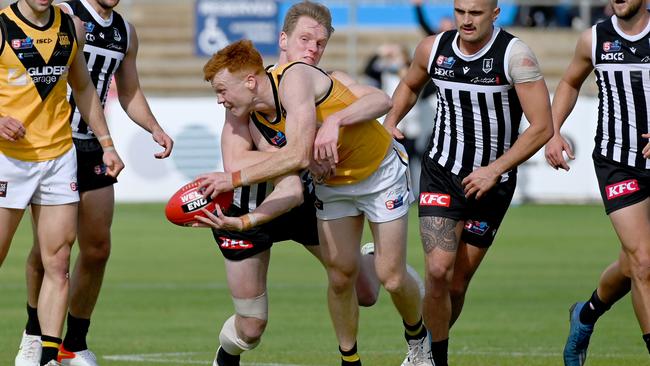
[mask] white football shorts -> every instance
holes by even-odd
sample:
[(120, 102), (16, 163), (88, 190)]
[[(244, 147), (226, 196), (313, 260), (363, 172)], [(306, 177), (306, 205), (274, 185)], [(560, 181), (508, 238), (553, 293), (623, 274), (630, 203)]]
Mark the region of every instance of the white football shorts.
[(14, 159), (0, 154), (0, 207), (16, 209), (25, 209), (30, 203), (40, 205), (62, 205), (79, 201), (77, 182), (77, 164), (75, 147), (56, 159), (40, 162), (31, 162)]
[(364, 214), (370, 222), (377, 223), (392, 221), (408, 214), (409, 206), (414, 200), (408, 166), (408, 157), (402, 145), (395, 141), (391, 149), (384, 159), (379, 167), (372, 175), (360, 182), (348, 185), (332, 186), (321, 184), (315, 184), (315, 192), (317, 199), (316, 217), (321, 220), (331, 220), (346, 217), (351, 217)]

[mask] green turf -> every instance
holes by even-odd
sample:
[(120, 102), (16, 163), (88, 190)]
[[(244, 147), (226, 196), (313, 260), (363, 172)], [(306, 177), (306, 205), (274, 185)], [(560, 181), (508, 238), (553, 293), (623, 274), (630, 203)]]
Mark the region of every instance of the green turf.
[[(471, 287), (464, 311), (451, 333), (450, 362), (454, 365), (561, 365), (561, 353), (568, 327), (568, 307), (573, 301), (588, 299), (601, 271), (617, 255), (618, 244), (607, 218), (599, 206), (526, 206), (512, 207), (493, 246)], [(221, 324), (233, 311), (224, 276), (222, 258), (208, 231), (174, 226), (165, 222), (162, 205), (121, 205), (117, 206), (113, 232), (114, 247), (101, 298), (93, 318), (89, 340), (92, 349), (99, 355), (102, 366), (211, 365)], [(243, 357), (242, 365), (294, 365), (325, 366), (338, 364), (337, 346), (326, 308), (325, 293), (326, 280), (323, 270), (305, 250), (291, 242), (274, 247), (269, 278), (270, 320), (262, 345)], [(24, 220), (0, 273), (0, 365), (12, 365), (25, 319), (24, 263), (31, 241), (28, 221)], [(627, 296), (600, 320), (593, 338), (587, 365), (639, 365), (648, 363), (648, 355)], [(405, 351), (401, 322), (387, 295), (383, 292), (377, 306), (361, 310), (359, 349), (365, 366), (400, 365)], [(422, 273), (423, 261), (418, 236), (416, 215), (412, 212), (410, 227), (409, 262)]]

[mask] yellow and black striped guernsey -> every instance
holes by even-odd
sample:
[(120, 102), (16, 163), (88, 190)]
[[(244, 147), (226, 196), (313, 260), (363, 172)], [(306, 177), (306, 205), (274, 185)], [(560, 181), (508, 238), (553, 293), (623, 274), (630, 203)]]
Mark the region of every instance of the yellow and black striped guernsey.
[[(345, 185), (357, 183), (368, 177), (377, 170), (391, 146), (392, 138), (377, 120), (372, 120), (341, 127), (339, 131), (338, 149), (339, 161), (336, 167), (336, 174), (324, 182), (329, 185)], [(281, 147), (286, 143), (285, 134), (285, 112), (279, 99), (278, 87), (283, 74), (286, 70), (299, 62), (295, 62), (277, 67), (268, 73), (274, 93), (276, 106), (276, 117), (274, 121), (270, 121), (262, 114), (255, 112), (251, 114), (251, 118), (271, 145)], [(322, 123), (328, 116), (345, 108), (357, 100), (350, 90), (337, 80), (323, 71), (331, 80), (332, 84), (328, 93), (316, 103), (317, 124)]]
[(25, 161), (44, 161), (57, 158), (72, 148), (71, 131), (69, 120), (71, 109), (67, 99), (67, 79), (69, 68), (77, 52), (77, 45), (74, 24), (69, 16), (65, 15), (58, 7), (50, 6), (50, 18), (47, 24), (43, 26), (34, 25), (21, 14), (16, 3), (0, 11), (0, 20), (3, 40), (0, 50), (0, 115), (13, 117), (25, 124), (26, 132), (25, 137), (15, 142), (0, 139), (0, 153), (12, 158)]

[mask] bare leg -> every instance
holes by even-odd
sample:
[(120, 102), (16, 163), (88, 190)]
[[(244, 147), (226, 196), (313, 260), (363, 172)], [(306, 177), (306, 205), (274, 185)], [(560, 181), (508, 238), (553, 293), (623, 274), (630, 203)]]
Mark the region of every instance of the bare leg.
[(480, 248), (461, 241), (458, 249), (450, 291), (451, 301), (451, 310), (450, 329), (460, 315), (463, 307), (466, 294), (471, 280), (487, 252), (488, 248)]
[(631, 281), (628, 275), (624, 274), (623, 270), (621, 267), (621, 262), (626, 260), (625, 254), (622, 250), (618, 260), (612, 263), (602, 272), (597, 289), (598, 296), (603, 303), (611, 306), (627, 294), (631, 288)]
[(650, 199), (646, 199), (641, 202), (616, 211), (610, 214), (610, 218), (621, 242), (629, 263), (631, 274), (631, 284), (632, 300), (634, 308), (640, 327), (644, 334), (650, 333)]
[(45, 272), (38, 302), (38, 313), (42, 334), (60, 338), (67, 307), (69, 284), (68, 278), (70, 249), (75, 239), (77, 224), (77, 204), (71, 204), (51, 206), (32, 205), (32, 211), (34, 222), (37, 228), (39, 243), (41, 248), (42, 260)]
[(33, 240), (34, 242), (27, 259), (26, 264), (26, 280), (28, 301), (29, 307), (36, 308), (38, 304), (38, 297), (41, 288), (44, 275), (44, 270), (41, 258), (40, 246), (38, 240), (38, 234), (34, 222), (32, 221)]
[(72, 275), (70, 283), (70, 313), (76, 317), (86, 319), (90, 318), (96, 304), (102, 284), (106, 265), (110, 255), (111, 244), (110, 235), (110, 229), (112, 222), (114, 207), (114, 194), (113, 186), (109, 186), (100, 189), (84, 192), (80, 196), (78, 231), (79, 252)]
[(358, 330), (358, 308), (356, 292), (354, 286), (358, 274), (359, 258), (359, 248), (363, 227), (363, 216), (356, 216), (327, 221), (319, 220), (318, 225), (321, 250), (328, 275), (328, 304), (331, 318), (340, 347), (345, 351), (352, 349), (355, 344)]
[(0, 232), (0, 266), (1, 266), (8, 252), (10, 245), (24, 212), (24, 210), (0, 208), (0, 224), (3, 228)]
[(412, 326), (421, 320), (421, 301), (417, 283), (406, 270), (407, 215), (389, 222), (379, 223), (369, 223), (375, 243), (375, 260), (378, 277), (384, 287), (389, 293), (394, 304), (404, 321)]

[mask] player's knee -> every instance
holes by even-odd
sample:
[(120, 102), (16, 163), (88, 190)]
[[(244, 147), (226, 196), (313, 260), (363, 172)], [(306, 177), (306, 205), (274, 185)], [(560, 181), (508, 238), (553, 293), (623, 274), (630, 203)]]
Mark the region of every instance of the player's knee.
[(445, 283), (449, 283), (451, 280), (453, 272), (453, 267), (440, 263), (431, 263), (431, 262), (426, 265), (427, 272), (426, 275), (430, 281), (434, 284)]
[(400, 291), (404, 287), (407, 275), (406, 271), (401, 271), (401, 273), (398, 271), (381, 271), (381, 274), (378, 268), (378, 276), (381, 283), (385, 290), (390, 293), (395, 293)]
[(634, 279), (646, 282), (650, 281), (650, 253), (634, 253), (636, 254), (633, 260), (630, 261), (630, 265), (631, 273)]
[(44, 272), (44, 276), (58, 282), (63, 282), (67, 281), (69, 270), (70, 247), (66, 245), (53, 252), (49, 253), (44, 253), (42, 256), (42, 261)]
[(226, 352), (232, 355), (239, 355), (244, 352), (254, 349), (260, 342), (259, 337), (256, 341), (244, 340), (238, 335), (235, 323), (235, 315), (233, 315), (224, 323), (219, 336), (220, 345)]
[(263, 294), (254, 298), (247, 299), (237, 298), (233, 298), (233, 302), (236, 314), (240, 317), (239, 325), (239, 334), (245, 343), (251, 344), (259, 341), (266, 327), (268, 316), (268, 299), (266, 293)]
[(453, 299), (460, 299), (464, 298), (465, 295), (468, 287), (466, 283), (461, 281), (453, 281), (449, 288), (450, 296)]
[(104, 266), (109, 259), (111, 252), (111, 244), (109, 238), (105, 238), (100, 240), (95, 241), (91, 244), (87, 242), (80, 246), (80, 257), (84, 262), (94, 266)]
[(355, 269), (347, 269), (343, 267), (331, 267), (327, 268), (329, 285), (333, 292), (337, 294), (345, 292), (350, 290), (354, 286), (356, 273)]
[(358, 302), (358, 306), (368, 307), (372, 306), (377, 302), (379, 293), (378, 289), (370, 288), (367, 286), (356, 286), (356, 290)]

